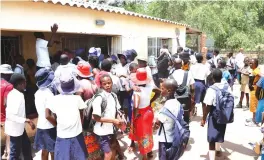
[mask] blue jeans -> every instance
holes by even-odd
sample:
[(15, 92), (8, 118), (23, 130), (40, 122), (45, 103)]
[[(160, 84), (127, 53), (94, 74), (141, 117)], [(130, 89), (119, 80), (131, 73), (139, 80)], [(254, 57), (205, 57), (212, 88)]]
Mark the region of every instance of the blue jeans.
[(24, 133), (21, 136), (15, 137), (10, 136), (10, 160), (18, 160), (20, 156), (22, 150), (22, 152), (23, 156), (25, 160), (30, 160), (34, 159), (32, 157), (31, 147), (31, 143), (29, 139), (25, 130), (24, 129)]

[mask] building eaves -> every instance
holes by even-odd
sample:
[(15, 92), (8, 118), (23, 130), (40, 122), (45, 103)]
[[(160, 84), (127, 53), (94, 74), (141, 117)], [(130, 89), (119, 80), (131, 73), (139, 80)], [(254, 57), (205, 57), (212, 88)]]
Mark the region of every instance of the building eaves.
[(81, 0), (32, 0), (35, 2), (40, 2), (57, 4), (66, 5), (73, 7), (81, 7), (90, 9), (95, 10), (107, 12), (119, 14), (131, 16), (137, 17), (154, 20), (157, 21), (161, 21), (161, 22), (173, 24), (187, 27), (191, 27), (189, 25), (168, 20), (150, 16), (133, 12), (125, 10), (124, 8), (114, 7), (106, 5), (98, 4), (89, 2), (85, 2)]

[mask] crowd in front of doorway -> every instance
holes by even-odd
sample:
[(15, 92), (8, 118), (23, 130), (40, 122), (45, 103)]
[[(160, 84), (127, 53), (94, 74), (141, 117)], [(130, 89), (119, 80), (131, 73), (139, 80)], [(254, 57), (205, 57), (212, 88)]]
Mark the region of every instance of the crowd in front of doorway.
[[(52, 159), (59, 160), (85, 159), (96, 160), (126, 159), (124, 152), (119, 144), (118, 135), (128, 135), (131, 141), (127, 150), (130, 152), (139, 151), (141, 159), (145, 160), (153, 157), (152, 151), (154, 143), (153, 137), (154, 131), (157, 131), (159, 145), (159, 159), (163, 160), (170, 159), (177, 159), (182, 156), (189, 140), (190, 133), (189, 122), (196, 113), (198, 104), (202, 103), (203, 116), (201, 120), (201, 127), (208, 123), (207, 139), (209, 144), (209, 158), (212, 160), (221, 155), (221, 145), (224, 141), (226, 129), (226, 125), (233, 122), (234, 97), (232, 93), (233, 86), (236, 79), (241, 85), (241, 94), (240, 101), (237, 107), (245, 110), (249, 109), (252, 113), (252, 119), (246, 119), (246, 126), (258, 126), (262, 121), (262, 114), (264, 107), (264, 72), (259, 66), (257, 59), (244, 57), (242, 48), (235, 58), (231, 52), (225, 57), (221, 57), (217, 48), (205, 55), (179, 47), (176, 54), (170, 53), (166, 45), (160, 50), (160, 54), (157, 58), (157, 73), (153, 75), (146, 58), (132, 49), (106, 57), (99, 48), (91, 47), (87, 54), (83, 48), (73, 51), (66, 49), (57, 52), (51, 60), (49, 56), (48, 48), (57, 42), (52, 38), (59, 27), (55, 24), (51, 27), (52, 35), (50, 41), (45, 40), (44, 34), (39, 32), (35, 33), (37, 61), (36, 65), (33, 59), (26, 60), (27, 69), (23, 68), (25, 61), (22, 56), (16, 57), (16, 66), (12, 67), (8, 64), (2, 64), (0, 68), (1, 78), (1, 123), (6, 135), (6, 149), (3, 158), (14, 160), (19, 159), (21, 152), (25, 160), (32, 159), (31, 143), (25, 130), (25, 124), (36, 130), (33, 148), (41, 152), (42, 160), (47, 160), (50, 154)], [(33, 97), (38, 116), (37, 125), (30, 119), (26, 117), (26, 107), (25, 92), (34, 93)], [(156, 100), (159, 104), (155, 111), (152, 105)], [(246, 106), (241, 105), (246, 94)]]

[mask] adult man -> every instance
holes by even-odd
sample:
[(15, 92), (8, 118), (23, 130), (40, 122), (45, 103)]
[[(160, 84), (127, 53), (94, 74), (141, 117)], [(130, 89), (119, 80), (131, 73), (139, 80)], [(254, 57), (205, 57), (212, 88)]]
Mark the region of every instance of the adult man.
[[(0, 66), (1, 80), (1, 114), (1, 126), (5, 126), (4, 125), (6, 118), (6, 101), (8, 93), (13, 89), (13, 85), (8, 82), (9, 81), (11, 76), (13, 73), (11, 66), (7, 64), (4, 64)], [(2, 159), (9, 159), (10, 147), (10, 137), (8, 136), (6, 136), (6, 149), (4, 154), (3, 155)]]
[(171, 56), (167, 48), (167, 45), (164, 45), (162, 49), (160, 49), (160, 55), (157, 60), (158, 60), (157, 66), (158, 72), (158, 77), (161, 78), (167, 78), (169, 76), (169, 72), (168, 68), (169, 66), (169, 62), (171, 58)]
[(56, 78), (57, 79), (58, 79), (60, 75), (64, 72), (70, 72), (68, 71), (72, 72), (72, 74), (76, 75), (76, 66), (74, 64), (70, 63), (69, 62), (69, 58), (66, 54), (62, 54), (60, 58), (60, 64), (57, 68), (54, 74)]
[(240, 48), (239, 53), (236, 55), (235, 60), (236, 68), (238, 71), (237, 78), (239, 81), (240, 83), (241, 75), (240, 71), (244, 66), (244, 59), (245, 57), (243, 53), (243, 48)]
[[(58, 25), (57, 24), (53, 24), (53, 26), (51, 26), (51, 29), (52, 33), (51, 37), (49, 41), (45, 40), (45, 37), (43, 33), (41, 32), (34, 32), (34, 36), (36, 37), (36, 46), (37, 64), (37, 70), (41, 68), (47, 67), (51, 67), (50, 60), (49, 56), (48, 47), (52, 47), (53, 43), (54, 43), (53, 38), (54, 34), (56, 33), (58, 29)], [(58, 43), (57, 41), (56, 43)]]

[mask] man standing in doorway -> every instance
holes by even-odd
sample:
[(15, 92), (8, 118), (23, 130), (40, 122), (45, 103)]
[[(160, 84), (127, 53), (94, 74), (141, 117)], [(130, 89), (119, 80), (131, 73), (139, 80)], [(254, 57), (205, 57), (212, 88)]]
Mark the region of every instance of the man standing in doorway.
[(45, 37), (43, 33), (41, 32), (34, 32), (34, 36), (36, 37), (36, 48), (37, 62), (36, 67), (38, 71), (41, 68), (47, 67), (51, 67), (51, 65), (49, 55), (48, 47), (52, 47), (53, 43), (54, 43), (53, 38), (54, 34), (56, 33), (58, 29), (58, 25), (57, 24), (53, 24), (53, 26), (51, 26), (51, 30), (52, 34), (50, 39), (49, 41), (45, 40)]

